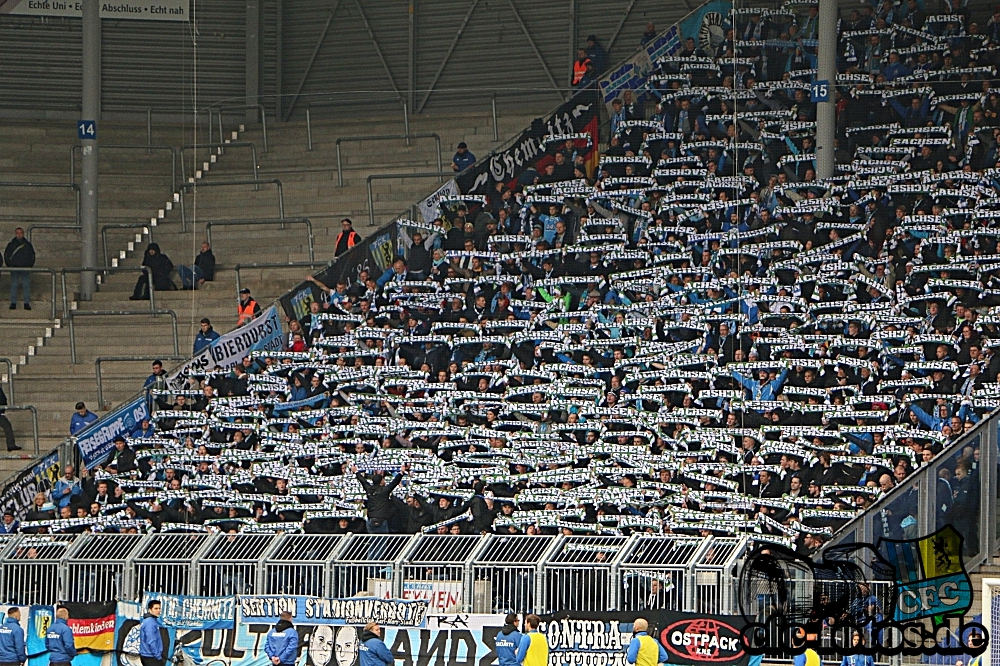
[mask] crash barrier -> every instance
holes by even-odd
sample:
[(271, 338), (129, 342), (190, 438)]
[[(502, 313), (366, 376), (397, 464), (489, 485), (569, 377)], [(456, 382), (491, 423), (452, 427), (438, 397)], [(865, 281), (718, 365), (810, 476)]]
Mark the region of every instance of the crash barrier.
[[(0, 604), (51, 604), (63, 600), (81, 602), (140, 600), (144, 592), (202, 596), (226, 596), (235, 594), (308, 595), (342, 598), (369, 596), (388, 598), (434, 598), (434, 612), (500, 613), (512, 608), (551, 613), (569, 608), (584, 610), (641, 610), (654, 605), (701, 612), (731, 612), (735, 610), (736, 569), (748, 546), (745, 537), (700, 537), (640, 534), (624, 537), (496, 535), (444, 535), (212, 534), (199, 531), (139, 535), (95, 532), (91, 533), (0, 536)], [(107, 518), (106, 529), (112, 529), (121, 516)], [(717, 589), (715, 594), (705, 594), (706, 585)]]

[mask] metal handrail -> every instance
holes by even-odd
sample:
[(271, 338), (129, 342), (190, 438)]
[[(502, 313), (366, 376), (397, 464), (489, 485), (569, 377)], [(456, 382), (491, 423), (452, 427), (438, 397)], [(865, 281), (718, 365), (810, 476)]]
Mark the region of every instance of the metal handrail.
[[(308, 104), (306, 109), (307, 141), (307, 149), (311, 152), (313, 149), (311, 118), (311, 108), (336, 107), (342, 103), (335, 100), (327, 100), (325, 101), (313, 101)], [(402, 101), (404, 125), (404, 136), (410, 135), (408, 107), (408, 102)], [(407, 145), (410, 145), (409, 139), (406, 139)]]
[[(177, 155), (176, 149), (170, 146), (162, 145), (148, 145), (144, 146), (138, 145), (110, 144), (105, 144), (101, 143), (99, 149), (119, 149), (146, 150), (148, 154), (155, 150), (165, 150), (170, 152), (171, 156), (171, 192), (176, 191), (177, 187), (176, 169)], [(71, 182), (76, 182), (75, 160), (76, 152), (82, 148), (78, 144), (70, 147), (71, 159)]]
[(278, 194), (278, 219), (284, 219), (285, 215), (284, 207), (283, 184), (279, 179), (269, 179), (265, 180), (247, 180), (225, 181), (215, 181), (191, 183), (185, 183), (180, 186), (178, 199), (180, 204), (182, 221), (182, 231), (186, 231), (186, 216), (185, 193), (196, 188), (254, 185), (254, 191), (260, 191), (260, 185), (272, 184), (276, 185)]
[(35, 225), (30, 225), (26, 230), (25, 234), (29, 242), (33, 242), (32, 237), (34, 230), (38, 229), (57, 230), (65, 230), (82, 231), (82, 225), (43, 224), (37, 224)]
[(453, 176), (456, 174), (449, 172), (437, 171), (439, 172), (420, 172), (414, 173), (384, 174), (372, 174), (366, 177), (369, 221), (370, 226), (375, 226), (374, 211), (374, 206), (372, 181), (376, 180), (401, 179), (424, 178), (438, 177), (439, 181), (445, 176)]
[(56, 270), (52, 268), (44, 267), (20, 268), (0, 267), (0, 273), (10, 273), (20, 271), (31, 273), (46, 273), (50, 275), (51, 281), (51, 294), (50, 319), (56, 320)]
[(213, 139), (212, 132), (212, 116), (211, 109), (207, 108), (196, 111), (190, 108), (176, 107), (170, 108), (162, 107), (147, 108), (147, 144), (152, 147), (152, 117), (153, 113), (179, 112), (183, 114), (194, 111), (199, 117), (202, 111), (207, 112), (209, 117), (208, 122), (209, 133), (208, 140), (210, 143)]
[(149, 242), (154, 242), (153, 227), (150, 223), (140, 222), (142, 223), (121, 223), (101, 225), (101, 234), (104, 251), (105, 267), (112, 267), (108, 250), (107, 229), (115, 229), (140, 228), (144, 231), (142, 235), (149, 235)]
[(186, 361), (188, 357), (177, 354), (166, 356), (162, 355), (156, 356), (152, 355), (146, 356), (141, 355), (123, 356), (110, 356), (98, 357), (95, 361), (95, 376), (97, 388), (99, 410), (110, 409), (105, 406), (105, 402), (103, 398), (103, 385), (101, 371), (101, 363), (106, 362), (151, 361), (159, 360), (164, 361)]
[(169, 315), (171, 319), (173, 338), (173, 355), (179, 356), (179, 340), (177, 322), (177, 315), (173, 310), (133, 311), (125, 311), (103, 310), (101, 311), (73, 311), (69, 313), (68, 321), (70, 336), (71, 360), (74, 365), (78, 363), (76, 349), (74, 321), (75, 317), (104, 316), (137, 316), (150, 315), (154, 316), (163, 315)]
[(252, 180), (258, 180), (258, 159), (256, 147), (252, 142), (246, 141), (234, 141), (230, 142), (197, 144), (187, 144), (182, 146), (179, 150), (181, 166), (182, 181), (186, 184), (190, 184), (195, 182), (195, 174), (189, 179), (186, 175), (184, 164), (184, 150), (196, 150), (208, 148), (216, 150), (216, 155), (221, 155), (224, 148), (230, 147), (237, 148), (244, 148), (249, 147), (252, 155)]
[[(26, 411), (31, 412), (33, 439), (33, 455), (30, 457), (38, 457), (40, 454), (38, 416), (37, 409), (32, 405), (11, 405), (7, 406), (0, 406), (0, 413), (7, 411)], [(3, 459), (21, 459), (29, 457), (24, 455), (13, 455), (7, 454), (0, 457)]]
[(279, 269), (320, 268), (332, 266), (334, 262), (331, 260), (326, 262), (318, 262), (314, 261), (304, 262), (288, 262), (284, 263), (276, 262), (262, 262), (242, 264), (236, 264), (233, 268), (235, 274), (236, 290), (238, 295), (242, 288), (241, 279), (241, 270), (248, 269)]
[(409, 144), (409, 139), (432, 138), (435, 140), (437, 148), (437, 166), (438, 172), (442, 172), (441, 138), (437, 133), (431, 132), (427, 133), (419, 133), (400, 135), (381, 135), (338, 137), (335, 142), (337, 164), (338, 186), (343, 187), (341, 144), (345, 142), (358, 142), (406, 139)]
[(242, 220), (215, 220), (207, 222), (205, 226), (205, 230), (207, 242), (212, 246), (211, 228), (214, 226), (243, 226), (266, 225), (279, 225), (283, 229), (286, 224), (305, 224), (308, 233), (307, 237), (310, 261), (315, 261), (314, 250), (314, 236), (311, 221), (305, 218), (294, 218), (290, 219), (280, 218), (278, 219)]
[(263, 132), (263, 152), (268, 153), (268, 146), (266, 116), (265, 108), (263, 104), (250, 104), (248, 105), (226, 105), (209, 107), (210, 114), (214, 110), (219, 115), (220, 131), (220, 140), (221, 138), (221, 119), (223, 111), (232, 110), (240, 110), (259, 109)]
[[(75, 191), (76, 207), (76, 212), (75, 216), (76, 222), (76, 227), (81, 227), (81, 188), (75, 183), (40, 183), (24, 182), (6, 181), (0, 183), (0, 188), (7, 187), (34, 188), (42, 188), (71, 189)], [(31, 228), (40, 228), (46, 225), (35, 225)]]
[(67, 319), (71, 313), (68, 302), (68, 291), (66, 275), (70, 273), (81, 274), (90, 272), (101, 273), (126, 272), (134, 272), (138, 271), (146, 274), (149, 287), (149, 291), (150, 313), (156, 313), (155, 296), (155, 290), (152, 273), (150, 268), (145, 266), (138, 266), (136, 267), (115, 267), (93, 268), (64, 268), (60, 270), (60, 275), (62, 291), (62, 296), (63, 314)]
[(8, 400), (10, 405), (16, 405), (16, 400), (14, 383), (13, 378), (13, 371), (14, 365), (10, 358), (0, 357), (0, 363), (6, 364), (7, 368), (8, 384), (9, 389)]

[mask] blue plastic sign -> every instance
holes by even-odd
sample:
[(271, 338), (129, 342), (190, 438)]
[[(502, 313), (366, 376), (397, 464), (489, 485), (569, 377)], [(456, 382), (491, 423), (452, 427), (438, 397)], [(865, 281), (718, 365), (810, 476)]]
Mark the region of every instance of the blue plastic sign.
[(81, 140), (97, 140), (96, 127), (96, 122), (92, 120), (82, 120), (78, 122), (78, 138)]
[(815, 103), (824, 102), (828, 102), (830, 98), (829, 87), (829, 80), (816, 80), (811, 87), (811, 102)]

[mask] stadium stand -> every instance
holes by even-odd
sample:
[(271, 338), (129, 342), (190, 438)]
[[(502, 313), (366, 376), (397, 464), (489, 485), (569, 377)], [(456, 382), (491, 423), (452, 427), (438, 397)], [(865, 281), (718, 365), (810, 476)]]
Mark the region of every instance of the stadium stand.
[[(20, 523), (19, 531), (242, 532), (625, 535), (636, 532), (699, 536), (744, 534), (813, 554), (842, 526), (955, 443), (998, 405), (996, 195), (998, 93), (989, 87), (995, 72), (1000, 12), (981, 28), (968, 14), (929, 14), (912, 3), (857, 10), (841, 23), (837, 177), (821, 182), (815, 174), (815, 105), (808, 99), (814, 61), (813, 12), (805, 5), (734, 11), (724, 40), (707, 50), (691, 40), (660, 62), (649, 98), (611, 102), (608, 144), (595, 170), (586, 160), (593, 137), (552, 135), (535, 170), (488, 192), (446, 201), (434, 223), (398, 220), (400, 256), (381, 274), (328, 288), (278, 352), (253, 352), (233, 370), (196, 369), (183, 375), (183, 387), (152, 390), (158, 403), (151, 434), (125, 438), (83, 484), (79, 518), (46, 516), (43, 508)], [(979, 526), (979, 448), (969, 446), (941, 474), (949, 497), (937, 515), (968, 534)], [(878, 536), (912, 538), (918, 499), (913, 492), (874, 520)]]

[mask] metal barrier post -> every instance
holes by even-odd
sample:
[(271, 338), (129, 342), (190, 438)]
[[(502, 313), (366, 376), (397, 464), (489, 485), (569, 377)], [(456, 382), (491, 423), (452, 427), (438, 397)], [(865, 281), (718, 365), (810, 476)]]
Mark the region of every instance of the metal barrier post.
[[(41, 188), (72, 189), (75, 193), (75, 212), (76, 228), (81, 228), (81, 191), (79, 186), (74, 183), (44, 183), (18, 182), (11, 181), (7, 182), (0, 182), (0, 188), (6, 187), (19, 188)], [(34, 225), (29, 228), (65, 228), (55, 226), (49, 227), (46, 225)]]
[[(284, 213), (283, 185), (279, 179), (259, 180), (252, 180), (220, 181), (214, 181), (198, 183), (193, 182), (189, 183), (183, 183), (179, 189), (182, 224), (182, 231), (186, 231), (186, 219), (185, 192), (196, 188), (237, 186), (246, 185), (254, 185), (254, 190), (259, 191), (262, 184), (266, 185), (271, 184), (275, 185), (278, 192), (278, 211), (279, 215), (278, 219), (283, 219)], [(272, 218), (262, 218), (265, 219), (274, 219)]]
[(372, 174), (366, 177), (368, 204), (369, 222), (371, 226), (375, 226), (373, 193), (372, 182), (375, 180), (424, 178), (436, 177), (440, 178), (446, 175), (450, 176), (454, 174), (439, 171), (437, 172), (427, 172), (392, 174)]
[(249, 147), (252, 155), (252, 181), (258, 181), (258, 157), (255, 145), (251, 142), (243, 141), (235, 141), (227, 143), (187, 144), (181, 147), (179, 152), (181, 160), (181, 173), (184, 184), (191, 184), (196, 174), (192, 174), (192, 181), (187, 177), (184, 165), (184, 151), (208, 148), (215, 149), (219, 155), (222, 152), (218, 150), (231, 147), (242, 148)]
[(311, 115), (310, 110), (308, 107), (306, 111), (307, 147), (308, 152), (313, 150), (312, 138), (311, 123)]
[(305, 224), (307, 231), (307, 239), (310, 261), (315, 261), (314, 252), (314, 236), (311, 221), (305, 218), (296, 218), (294, 219), (271, 219), (249, 220), (214, 220), (206, 223), (205, 227), (206, 239), (210, 245), (212, 244), (211, 229), (214, 226), (244, 226), (267, 225), (279, 225), (282, 229), (287, 224)]
[(56, 320), (56, 286), (56, 277), (55, 269), (44, 267), (20, 268), (1, 267), (0, 273), (11, 273), (20, 271), (29, 273), (46, 273), (50, 275), (51, 296), (50, 319)]
[(408, 146), (410, 139), (429, 138), (435, 139), (437, 150), (437, 161), (438, 171), (442, 172), (441, 143), (440, 136), (436, 133), (431, 132), (429, 133), (421, 133), (397, 135), (350, 136), (337, 138), (335, 143), (336, 147), (338, 182), (338, 186), (343, 187), (342, 164), (340, 143), (351, 142), (380, 141), (405, 139)]
[(64, 268), (60, 270), (61, 280), (63, 312), (64, 317), (69, 317), (70, 311), (68, 304), (68, 290), (66, 276), (69, 273), (80, 274), (84, 272), (102, 272), (106, 273), (119, 272), (133, 272), (138, 271), (146, 273), (149, 289), (150, 312), (156, 312), (155, 301), (155, 287), (153, 283), (151, 270), (145, 266), (137, 267), (116, 267), (94, 268)]
[(177, 354), (168, 356), (163, 355), (155, 356), (143, 356), (139, 355), (131, 356), (114, 356), (98, 357), (95, 361), (95, 376), (97, 388), (99, 409), (106, 409), (105, 402), (103, 398), (103, 383), (101, 371), (101, 363), (106, 362), (147, 361), (161, 360), (178, 361), (185, 361), (188, 357)]
[(154, 242), (153, 233), (153, 228), (150, 224), (144, 223), (122, 223), (120, 224), (109, 224), (101, 226), (101, 234), (104, 251), (105, 267), (112, 267), (108, 251), (107, 230), (112, 229), (141, 228), (143, 231), (142, 235), (149, 235), (149, 242)]
[(410, 136), (409, 122), (408, 111), (408, 105), (406, 101), (403, 101), (402, 106), (403, 106), (404, 126), (404, 134), (407, 147), (411, 145)]
[(275, 262), (266, 262), (242, 264), (237, 263), (234, 267), (236, 287), (237, 295), (241, 291), (242, 287), (241, 280), (241, 270), (246, 269), (252, 269), (265, 268), (270, 269), (313, 268), (328, 267), (332, 266), (334, 262), (332, 260), (327, 262), (317, 262), (313, 261), (305, 262), (289, 262), (285, 263)]
[[(170, 146), (156, 145), (158, 146), (149, 145), (143, 146), (118, 144), (101, 145), (101, 149), (136, 149), (141, 150), (145, 149), (149, 155), (155, 150), (165, 150), (171, 152), (171, 191), (176, 191), (176, 149)], [(70, 148), (71, 156), (71, 182), (75, 183), (75, 156), (77, 151), (81, 149), (81, 145), (75, 145)]]
[(215, 107), (215, 110), (219, 117), (220, 135), (220, 141), (224, 142), (222, 135), (222, 112), (226, 110), (238, 110), (259, 109), (261, 119), (263, 134), (263, 152), (268, 153), (268, 143), (265, 107), (261, 104), (251, 104), (249, 105), (226, 105)]
[(493, 126), (494, 142), (499, 142), (499, 133), (497, 113), (496, 98), (496, 94), (494, 93), (491, 101)]
[(179, 340), (176, 313), (172, 310), (155, 310), (150, 312), (144, 311), (74, 311), (70, 313), (68, 317), (70, 336), (71, 358), (73, 364), (78, 364), (76, 350), (74, 320), (76, 317), (87, 316), (135, 316), (150, 315), (154, 316), (163, 315), (169, 315), (172, 323), (173, 345), (174, 355), (179, 357)]

